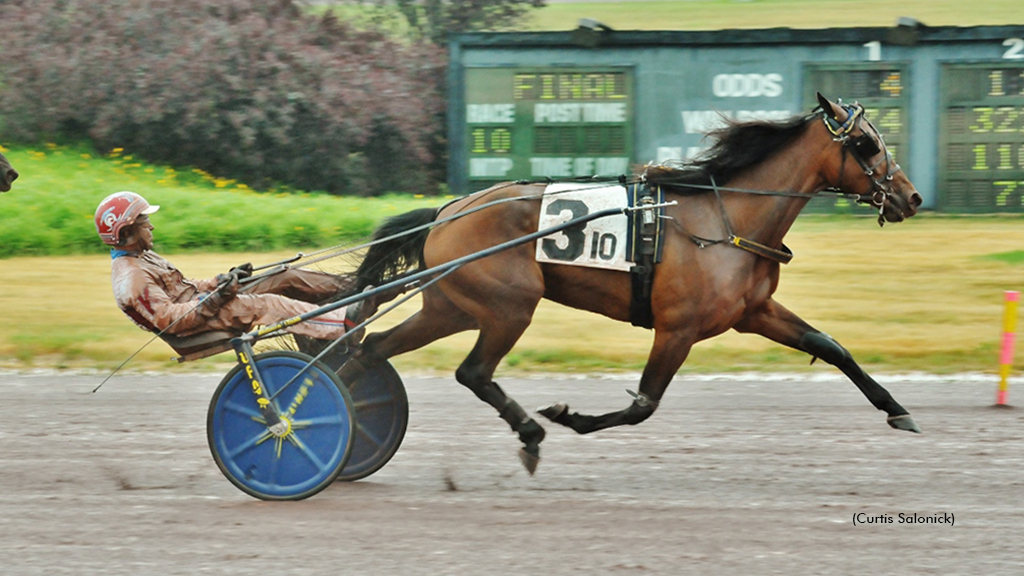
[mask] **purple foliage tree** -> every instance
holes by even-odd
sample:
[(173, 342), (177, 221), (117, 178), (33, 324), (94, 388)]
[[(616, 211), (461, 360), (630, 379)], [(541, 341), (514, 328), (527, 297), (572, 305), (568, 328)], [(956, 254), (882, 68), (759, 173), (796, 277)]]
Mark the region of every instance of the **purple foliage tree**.
[(370, 194), (386, 190), (431, 190), (429, 170), (443, 127), (438, 125), (444, 99), (437, 78), (443, 75), (443, 51), (428, 42), (396, 41), (380, 31), (354, 29), (330, 13), (320, 17), (307, 16), (290, 0), (6, 0), (0, 24), (0, 113), (5, 119), (6, 137), (35, 142), (47, 138), (88, 138), (103, 150), (119, 146), (151, 161), (193, 166), (259, 187), (275, 182), (336, 193)]

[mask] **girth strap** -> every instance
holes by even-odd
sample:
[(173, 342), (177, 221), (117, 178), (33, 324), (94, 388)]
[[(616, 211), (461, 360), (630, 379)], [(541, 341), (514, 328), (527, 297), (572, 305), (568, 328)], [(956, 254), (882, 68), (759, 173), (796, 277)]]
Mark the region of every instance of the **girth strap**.
[[(630, 317), (631, 324), (647, 328), (653, 328), (653, 315), (651, 296), (655, 266), (661, 260), (663, 247), (663, 207), (633, 211), (629, 217), (626, 248), (627, 260), (636, 264), (630, 268), (631, 284)], [(645, 183), (631, 184), (627, 187), (628, 206), (638, 206), (664, 204), (664, 193), (659, 185), (652, 190)]]

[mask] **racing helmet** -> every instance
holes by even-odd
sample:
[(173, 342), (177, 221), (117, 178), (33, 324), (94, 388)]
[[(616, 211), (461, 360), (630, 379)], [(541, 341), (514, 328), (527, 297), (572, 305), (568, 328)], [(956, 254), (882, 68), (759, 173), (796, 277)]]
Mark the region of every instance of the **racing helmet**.
[(110, 195), (101, 201), (95, 212), (95, 223), (98, 235), (105, 244), (115, 246), (119, 244), (119, 235), (122, 229), (132, 225), (139, 216), (151, 214), (158, 210), (159, 206), (150, 204), (141, 196), (132, 192), (122, 191)]

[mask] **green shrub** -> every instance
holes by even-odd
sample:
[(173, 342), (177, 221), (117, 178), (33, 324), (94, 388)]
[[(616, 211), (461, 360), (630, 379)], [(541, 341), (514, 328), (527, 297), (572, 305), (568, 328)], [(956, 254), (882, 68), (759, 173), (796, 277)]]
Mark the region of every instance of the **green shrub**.
[(85, 145), (67, 147), (50, 144), (39, 149), (19, 148), (8, 150), (0, 148), (23, 175), (16, 181), (14, 190), (0, 198), (0, 258), (21, 255), (47, 255), (97, 253), (106, 250), (95, 232), (94, 211), (104, 197), (119, 190), (134, 190), (162, 208), (154, 218), (157, 251), (175, 252), (184, 250), (228, 252), (323, 248), (367, 238), (384, 217), (420, 207), (437, 205), (442, 201), (436, 198), (415, 198), (410, 195), (386, 195), (375, 198), (340, 197), (321, 194), (274, 191), (257, 193), (244, 184), (218, 178), (201, 171), (179, 170), (142, 163), (120, 153), (99, 157)]

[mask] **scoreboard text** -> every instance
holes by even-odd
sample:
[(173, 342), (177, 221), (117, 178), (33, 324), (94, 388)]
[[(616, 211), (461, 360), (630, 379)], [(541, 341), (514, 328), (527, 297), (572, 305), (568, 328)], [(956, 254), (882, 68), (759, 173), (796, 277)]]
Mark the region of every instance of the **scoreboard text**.
[(971, 64), (967, 65), (948, 65), (943, 68), (943, 102), (940, 129), (941, 159), (940, 188), (943, 192), (942, 204), (944, 209), (961, 212), (995, 212), (1024, 210), (1024, 75), (1024, 65), (1011, 66)]
[(627, 172), (632, 153), (632, 78), (629, 69), (581, 69), (573, 68), (529, 69), (471, 68), (466, 70), (466, 120), (469, 179), (477, 183), (525, 178), (548, 177), (557, 178), (598, 175), (617, 175)]

